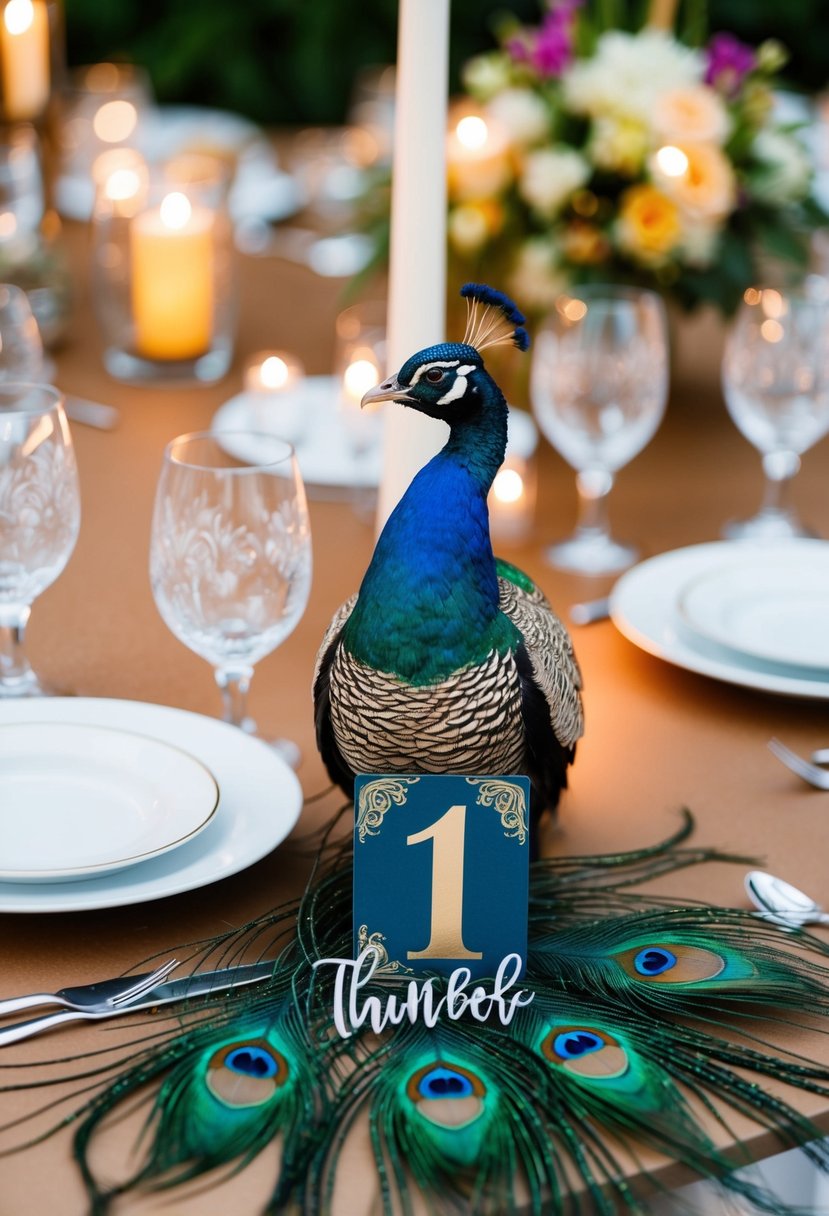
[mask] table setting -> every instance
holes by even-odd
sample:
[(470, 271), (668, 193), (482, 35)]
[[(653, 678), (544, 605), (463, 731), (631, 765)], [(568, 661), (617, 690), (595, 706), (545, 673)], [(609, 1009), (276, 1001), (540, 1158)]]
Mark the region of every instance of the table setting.
[[(583, 196), (603, 187), (571, 163), (568, 193), (552, 206), (537, 194), (548, 135), (514, 135), (543, 82), (600, 127), (590, 100), (624, 48), (573, 61), (575, 5), (557, 4), (464, 75), (468, 95), (447, 106), (447, 0), (401, 0), (388, 284), (376, 280), (354, 301), (340, 290), (358, 265), (315, 265), (280, 246), (284, 222), (308, 225), (314, 241), (353, 236), (367, 153), (344, 133), (271, 139), (255, 122), (210, 110), (156, 104), (142, 71), (111, 64), (76, 71), (67, 98), (52, 199), (62, 217), (60, 252), (73, 287), (60, 344), (47, 339), (29, 286), (12, 276), (0, 286), (0, 916), (6, 933), (0, 994), (4, 1197), (24, 1216), (56, 1204), (67, 1212), (547, 1210), (568, 1188), (601, 1211), (631, 1210), (627, 1196), (684, 1186), (696, 1175), (765, 1210), (787, 1210), (752, 1173), (732, 1166), (811, 1142), (805, 1169), (816, 1197), (829, 1129), (829, 1063), (822, 1028), (828, 896), (822, 862), (829, 771), (829, 297), (817, 272), (794, 282), (752, 275), (740, 287), (718, 280), (734, 315), (678, 316), (674, 296), (716, 276), (716, 261), (687, 263), (688, 233), (657, 256), (631, 237), (641, 199), (628, 199), (627, 229)], [(500, 847), (532, 849), (526, 972), (477, 971), (469, 921), (456, 952), (389, 957), (392, 926), (353, 921), (350, 829), (355, 851), (407, 808), (410, 790), (379, 793), (369, 819), (350, 803), (354, 774), (529, 775), (529, 808), (493, 802), (504, 830)], [(670, 34), (662, 4), (640, 38), (669, 41), (672, 69), (661, 84), (716, 93), (710, 113), (752, 123), (742, 89), (772, 87), (768, 51), (689, 50)], [(505, 633), (475, 635), (485, 596), (470, 573), (495, 550), (502, 609), (528, 657), (523, 677), (547, 700), (546, 726), (528, 709), (513, 720), (508, 694), (491, 692), (487, 674), (510, 652)], [(689, 225), (679, 184), (701, 143), (663, 127), (625, 189), (660, 190)], [(431, 1024), (403, 1013), (377, 1039), (356, 1033), (426, 975), (433, 992), (466, 1012)], [(458, 509), (455, 471), (439, 463), (443, 479), (406, 498), (410, 532), (392, 508), (449, 436), (465, 467), (487, 467)], [(518, 201), (527, 228), (478, 228), (520, 154), (537, 160)], [(408, 852), (431, 857), (436, 888), (450, 892), (458, 879), (440, 868), (452, 825), (423, 820)], [(526, 270), (527, 246), (558, 224), (573, 230), (557, 273)], [(29, 122), (40, 140), (54, 99), (50, 85), (15, 115), (13, 76), (1, 75), (6, 122)], [(471, 445), (463, 420), (476, 406), (505, 442), (496, 460)], [(463, 961), (473, 980), (495, 986), (475, 1003), (457, 982), (418, 955)], [(445, 755), (440, 729), (468, 711), (483, 745), (456, 741)], [(365, 105), (387, 125), (388, 78), (367, 83)], [(689, 383), (672, 362), (678, 327), (700, 375)], [(7, 0), (34, 8), (33, 38), (52, 28), (52, 0)], [(610, 274), (602, 240), (619, 241), (612, 258), (640, 260), (628, 279)], [(148, 1110), (135, 1099), (156, 1095), (142, 1149), (134, 1150)], [(467, 518), (486, 519), (482, 558)], [(710, 242), (733, 216), (709, 212)], [(440, 646), (415, 623), (440, 621)], [(385, 702), (389, 672), (403, 700)]]

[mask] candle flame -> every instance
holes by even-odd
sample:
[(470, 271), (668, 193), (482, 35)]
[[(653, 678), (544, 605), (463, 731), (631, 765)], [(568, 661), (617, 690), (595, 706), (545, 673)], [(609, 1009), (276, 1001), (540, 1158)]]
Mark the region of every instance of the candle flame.
[(128, 101), (119, 99), (104, 103), (97, 112), (93, 120), (93, 128), (96, 136), (104, 142), (115, 143), (125, 140), (131, 135), (137, 125), (138, 115), (136, 107)]
[(344, 375), (344, 385), (349, 395), (358, 400), (370, 389), (377, 385), (380, 379), (378, 367), (367, 359), (357, 359), (346, 368)]
[(290, 376), (290, 370), (285, 360), (278, 356), (273, 355), (266, 358), (261, 365), (260, 374), (262, 385), (268, 389), (279, 389), (285, 386)]
[(118, 169), (107, 178), (105, 186), (105, 193), (107, 198), (113, 201), (124, 201), (133, 197), (139, 192), (141, 181), (137, 172), (132, 169)]
[(687, 171), (689, 163), (687, 155), (678, 147), (671, 145), (665, 145), (656, 152), (655, 159), (659, 170), (667, 177), (683, 177)]
[(460, 120), (456, 127), (456, 135), (459, 142), (462, 146), (470, 150), (478, 150), (484, 147), (489, 137), (489, 130), (484, 119), (476, 115), (468, 115)]
[(4, 10), (4, 22), (9, 35), (20, 35), (26, 32), (32, 25), (34, 21), (34, 8), (32, 0), (10, 0)]
[(493, 496), (502, 503), (512, 503), (518, 501), (524, 493), (524, 482), (520, 474), (514, 469), (504, 468), (499, 471), (495, 478), (493, 485)]
[(160, 206), (160, 212), (161, 220), (165, 227), (176, 230), (184, 228), (190, 219), (192, 212), (191, 204), (185, 195), (180, 192), (173, 192), (165, 196)]
[(783, 336), (783, 328), (777, 320), (771, 319), (766, 319), (760, 327), (760, 331), (763, 338), (770, 343), (775, 343), (780, 341)]

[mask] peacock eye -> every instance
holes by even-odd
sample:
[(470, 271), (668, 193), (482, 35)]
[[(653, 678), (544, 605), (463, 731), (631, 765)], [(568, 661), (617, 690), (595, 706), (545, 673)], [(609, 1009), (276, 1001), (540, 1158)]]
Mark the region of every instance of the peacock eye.
[(440, 382), (443, 378), (444, 373), (440, 369), (432, 368), (426, 372), (426, 379), (431, 383), (435, 384)]

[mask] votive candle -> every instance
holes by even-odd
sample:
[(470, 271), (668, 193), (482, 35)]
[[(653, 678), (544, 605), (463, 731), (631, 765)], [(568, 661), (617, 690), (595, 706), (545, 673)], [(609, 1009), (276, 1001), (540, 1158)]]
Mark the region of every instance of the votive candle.
[(214, 304), (214, 217), (207, 208), (193, 205), (184, 193), (172, 191), (162, 201), (159, 207), (142, 212), (133, 219), (130, 232), (132, 305), (136, 353), (147, 359), (170, 361), (196, 358), (209, 350), (212, 340)]
[(6, 120), (27, 121), (37, 118), (45, 109), (49, 99), (51, 82), (49, 22), (46, 3), (42, 0), (7, 0), (0, 22), (0, 65), (2, 69), (2, 97)]

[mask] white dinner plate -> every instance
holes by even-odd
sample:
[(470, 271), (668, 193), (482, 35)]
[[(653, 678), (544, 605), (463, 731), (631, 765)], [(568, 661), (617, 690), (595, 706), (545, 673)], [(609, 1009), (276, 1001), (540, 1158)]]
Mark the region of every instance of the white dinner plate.
[(797, 672), (829, 680), (829, 545), (817, 545), (770, 562), (765, 554), (761, 557), (749, 556), (729, 567), (708, 572), (691, 580), (679, 594), (678, 611), (687, 628), (701, 637), (746, 657), (789, 669), (789, 674)]
[(236, 873), (267, 855), (289, 834), (299, 815), (303, 797), (297, 777), (271, 747), (226, 723), (183, 710), (146, 703), (106, 699), (52, 698), (0, 702), (0, 729), (4, 724), (54, 721), (100, 727), (104, 726), (166, 741), (210, 767), (220, 791), (219, 807), (203, 831), (173, 850), (115, 872), (79, 881), (29, 883), (0, 881), (0, 912), (41, 913), (90, 910), (140, 903), (199, 888)]
[[(372, 488), (379, 486), (382, 466), (382, 435), (380, 414), (373, 415), (377, 423), (375, 441), (364, 451), (357, 453), (338, 408), (338, 382), (335, 376), (311, 376), (303, 379), (290, 392), (277, 396), (244, 392), (235, 396), (222, 405), (213, 417), (211, 428), (214, 432), (250, 431), (276, 435), (293, 443), (304, 481), (310, 486)], [(523, 411), (511, 409), (509, 417), (509, 437), (507, 453), (529, 458), (537, 445), (537, 430), (531, 417)], [(235, 437), (231, 452), (240, 459), (255, 461), (259, 455), (255, 437), (248, 442)]]
[(118, 729), (73, 722), (47, 721), (0, 724), (0, 881), (32, 882), (83, 879), (142, 862), (182, 845), (205, 828), (216, 811), (220, 793), (213, 775), (201, 761), (166, 742)]
[(811, 555), (821, 561), (827, 543), (808, 539), (759, 544), (744, 542), (718, 542), (693, 546), (669, 552), (647, 560), (623, 575), (616, 584), (610, 598), (611, 618), (620, 632), (641, 649), (679, 667), (737, 685), (795, 697), (822, 700), (829, 699), (829, 679), (811, 678), (794, 670), (786, 673), (759, 660), (745, 657), (687, 631), (678, 612), (678, 602), (683, 589), (694, 579), (731, 568), (735, 562), (751, 559), (773, 568), (775, 564), (796, 558), (808, 564)]

